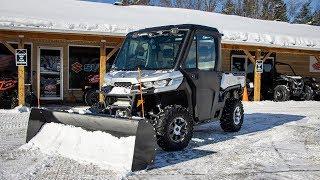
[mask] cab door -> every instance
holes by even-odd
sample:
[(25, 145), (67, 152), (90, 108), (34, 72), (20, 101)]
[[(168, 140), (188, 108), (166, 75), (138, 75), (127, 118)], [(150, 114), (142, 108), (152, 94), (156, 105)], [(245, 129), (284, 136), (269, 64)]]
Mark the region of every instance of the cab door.
[(183, 66), (185, 71), (187, 75), (187, 79), (192, 89), (193, 99), (195, 110), (195, 115), (198, 119), (200, 121), (208, 120), (214, 118), (216, 104), (218, 101), (218, 95), (220, 86), (221, 78), (221, 73), (216, 71), (219, 57), (219, 36), (212, 33), (200, 31), (195, 33), (192, 43), (190, 45), (189, 51)]

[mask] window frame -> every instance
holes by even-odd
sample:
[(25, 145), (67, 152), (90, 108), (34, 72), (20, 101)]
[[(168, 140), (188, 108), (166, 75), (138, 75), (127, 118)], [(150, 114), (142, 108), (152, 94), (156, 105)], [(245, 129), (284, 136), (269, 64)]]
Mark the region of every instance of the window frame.
[[(218, 33), (214, 32), (211, 32), (203, 30), (196, 30), (192, 35), (192, 37), (190, 41), (189, 40), (189, 45), (187, 49), (188, 53), (185, 55), (185, 59), (182, 65), (183, 69), (195, 69), (201, 71), (216, 71), (217, 69), (218, 62), (220, 57), (219, 56), (220, 52), (219, 54), (219, 37)], [(200, 35), (205, 36), (210, 36), (214, 39), (215, 47), (215, 57), (214, 68), (210, 69), (199, 69), (198, 63), (199, 61), (199, 42), (197, 37)], [(185, 67), (186, 61), (190, 51), (190, 50), (195, 37), (196, 43), (196, 68), (187, 68)]]
[(82, 91), (82, 89), (80, 88), (70, 88), (70, 47), (83, 47), (96, 48), (100, 48), (100, 46), (96, 45), (98, 46), (92, 45), (86, 45), (72, 44), (68, 44), (68, 51), (67, 62), (68, 60), (67, 67), (67, 84), (68, 90), (75, 91)]
[[(246, 72), (244, 73), (248, 74), (248, 66), (251, 61), (250, 60), (246, 55), (235, 54), (231, 54), (230, 67), (230, 72)], [(245, 71), (233, 71), (233, 61), (234, 59), (232, 58), (243, 58), (245, 62)], [(276, 58), (272, 56), (271, 56), (266, 59), (268, 60), (272, 60), (274, 64), (275, 62), (275, 60)]]
[[(64, 50), (63, 46), (37, 46), (37, 94), (39, 95), (39, 99), (42, 100), (63, 100), (64, 98), (64, 77), (63, 73), (64, 63), (63, 65), (64, 57)], [(60, 71), (59, 75), (60, 79), (60, 97), (41, 97), (41, 83), (40, 85), (41, 71), (40, 67), (41, 61), (41, 51), (42, 49), (49, 50), (59, 50), (60, 52)]]
[[(82, 47), (95, 48), (99, 48), (100, 51), (100, 46), (98, 45), (93, 45), (77, 44), (68, 44), (67, 51), (68, 55), (67, 56), (67, 84), (66, 84), (68, 88), (69, 91), (82, 91), (82, 88), (70, 88), (70, 74), (69, 70), (70, 64), (70, 47)], [(105, 49), (110, 48), (114, 49), (117, 46), (109, 46), (111, 45), (105, 47), (107, 48)], [(99, 59), (100, 57), (100, 52), (99, 54)]]

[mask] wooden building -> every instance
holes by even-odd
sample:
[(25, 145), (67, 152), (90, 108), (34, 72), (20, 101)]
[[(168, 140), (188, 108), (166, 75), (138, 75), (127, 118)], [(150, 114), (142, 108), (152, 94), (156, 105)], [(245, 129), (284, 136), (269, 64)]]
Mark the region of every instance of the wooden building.
[[(108, 64), (115, 56), (122, 43), (126, 33), (132, 30), (150, 26), (185, 23), (183, 19), (186, 14), (184, 10), (172, 10), (167, 8), (143, 7), (136, 6), (132, 7), (126, 7), (90, 2), (71, 2), (67, 5), (59, 4), (61, 20), (55, 19), (49, 12), (53, 13), (53, 7), (59, 1), (40, 6), (42, 10), (32, 9), (23, 9), (29, 12), (31, 20), (33, 15), (47, 10), (49, 15), (43, 14), (44, 21), (36, 18), (32, 22), (27, 16), (21, 19), (21, 15), (17, 14), (17, 9), (12, 9), (13, 5), (9, 2), (0, 8), (0, 16), (8, 17), (5, 21), (0, 19), (0, 55), (13, 55), (16, 48), (28, 48), (29, 64), (26, 68), (22, 67), (18, 68), (19, 84), (19, 103), (24, 105), (25, 88), (24, 83), (31, 83), (35, 92), (41, 101), (81, 101), (82, 98), (85, 74), (100, 73), (100, 87), (104, 82), (104, 77)], [(196, 11), (188, 10), (191, 20), (186, 22), (204, 24), (204, 25), (221, 27), (226, 36), (222, 42), (223, 69), (227, 71), (251, 71), (254, 76), (254, 100), (259, 101), (261, 88), (261, 73), (254, 73), (255, 63), (259, 60), (268, 61), (273, 63), (276, 61), (291, 64), (298, 75), (313, 77), (320, 77), (320, 52), (320, 28), (303, 25), (291, 25), (286, 23), (255, 20), (241, 17), (203, 13)], [(261, 24), (265, 29), (269, 24), (274, 26), (275, 30), (269, 34), (261, 30), (261, 35), (256, 28), (253, 33), (245, 33), (246, 29), (241, 30), (246, 37), (239, 35), (231, 36), (229, 24), (226, 30), (221, 22), (230, 19), (231, 25), (234, 18), (242, 20), (244, 24), (247, 19), (255, 22), (252, 26)], [(64, 22), (62, 17), (69, 14), (63, 14), (64, 8), (68, 8), (74, 4), (75, 12), (82, 11), (74, 16), (89, 17), (94, 21), (86, 24), (71, 18), (70, 24)], [(149, 20), (166, 13), (177, 18), (173, 20), (166, 18), (161, 19), (157, 22)], [(282, 36), (283, 28), (296, 28), (296, 31)], [(89, 13), (95, 11), (107, 12), (104, 16), (99, 15), (93, 16)], [(298, 36), (300, 29), (309, 32), (310, 36)], [(25, 1), (14, 8), (23, 8)], [(291, 73), (286, 69), (278, 69), (284, 73)], [(149, 17), (144, 17), (146, 13), (151, 13)], [(261, 39), (267, 36), (272, 40)], [(2, 9), (6, 9), (6, 13), (2, 14)], [(136, 24), (146, 18), (145, 22)], [(283, 37), (285, 41), (278, 42)], [(100, 17), (99, 21), (94, 18)], [(32, 4), (32, 0), (27, 2)], [(296, 39), (291, 40), (296, 35)]]

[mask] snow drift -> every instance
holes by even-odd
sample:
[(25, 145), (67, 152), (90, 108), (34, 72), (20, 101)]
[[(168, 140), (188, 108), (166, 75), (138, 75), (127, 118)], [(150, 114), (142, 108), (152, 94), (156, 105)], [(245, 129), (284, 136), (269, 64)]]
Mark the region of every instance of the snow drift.
[(199, 24), (214, 27), (224, 34), (223, 43), (234, 44), (246, 44), (305, 49), (316, 50), (320, 50), (320, 27), (305, 25), (291, 24), (283, 22), (260, 20), (236, 16), (185, 9), (170, 8), (146, 6), (119, 6), (103, 3), (72, 0), (57, 0), (53, 1), (45, 0), (30, 0), (26, 1), (16, 0), (0, 0), (0, 29), (6, 29), (40, 31), (52, 31), (78, 33), (113, 35), (118, 35), (122, 36), (131, 31), (143, 28), (155, 26), (175, 24)]
[(133, 136), (118, 138), (106, 133), (99, 131), (90, 132), (82, 129), (82, 128), (65, 125), (54, 123), (46, 123), (38, 134), (26, 144), (21, 147), (23, 149), (29, 149), (34, 150), (38, 149), (45, 154), (50, 155), (58, 155), (72, 159), (84, 163), (91, 163), (105, 169), (109, 169), (125, 173), (130, 172), (133, 159), (135, 141), (135, 137)]

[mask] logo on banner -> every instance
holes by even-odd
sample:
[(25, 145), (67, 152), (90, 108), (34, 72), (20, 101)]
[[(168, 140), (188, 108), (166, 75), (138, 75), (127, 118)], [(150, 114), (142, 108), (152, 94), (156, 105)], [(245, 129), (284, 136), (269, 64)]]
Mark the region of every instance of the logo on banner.
[(78, 62), (74, 63), (72, 65), (72, 71), (76, 72), (74, 73), (79, 73), (82, 69), (82, 64), (81, 64)]
[(81, 63), (77, 62), (76, 62), (72, 64), (71, 67), (72, 71), (76, 73), (78, 73), (83, 70), (85, 72), (98, 72), (99, 68), (99, 64), (86, 64), (82, 65)]
[(310, 72), (320, 72), (320, 62), (318, 62), (316, 58), (312, 56), (310, 58)]

